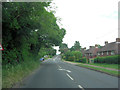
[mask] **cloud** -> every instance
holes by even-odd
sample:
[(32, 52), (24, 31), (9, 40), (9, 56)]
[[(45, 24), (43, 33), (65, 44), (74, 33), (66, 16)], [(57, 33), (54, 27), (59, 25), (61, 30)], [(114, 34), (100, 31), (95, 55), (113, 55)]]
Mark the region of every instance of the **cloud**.
[[(69, 48), (70, 47), (75, 44), (74, 43), (75, 41), (79, 41), (83, 48), (84, 47), (88, 47), (96, 44), (100, 44), (103, 45), (106, 40), (110, 42), (115, 41), (116, 37), (117, 37), (118, 25), (118, 5), (118, 1), (120, 0), (74, 0), (76, 1), (70, 0), (53, 0), (56, 4), (57, 8), (55, 16), (61, 18), (61, 23), (63, 24), (62, 28), (63, 26), (66, 30), (67, 31), (64, 40), (63, 38), (63, 42), (68, 44)], [(111, 32), (113, 33), (110, 33)]]

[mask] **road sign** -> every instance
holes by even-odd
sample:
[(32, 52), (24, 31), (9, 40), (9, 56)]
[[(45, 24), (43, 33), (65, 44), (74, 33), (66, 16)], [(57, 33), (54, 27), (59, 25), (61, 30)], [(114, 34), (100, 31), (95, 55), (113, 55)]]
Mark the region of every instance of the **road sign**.
[(0, 50), (4, 50), (1, 44), (0, 45)]

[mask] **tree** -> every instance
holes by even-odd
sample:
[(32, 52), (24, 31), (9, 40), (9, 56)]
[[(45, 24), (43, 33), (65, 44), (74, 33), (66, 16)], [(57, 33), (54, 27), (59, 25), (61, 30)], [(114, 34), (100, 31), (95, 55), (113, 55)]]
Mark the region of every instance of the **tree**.
[(62, 54), (67, 52), (68, 50), (68, 45), (66, 43), (62, 43), (59, 47), (59, 50)]
[(80, 51), (81, 49), (81, 47), (79, 41), (75, 41), (74, 46), (73, 46), (69, 49), (72, 51)]
[(72, 51), (72, 52), (75, 57), (74, 61), (75, 61), (79, 62), (82, 57), (82, 53), (79, 51)]
[(64, 28), (60, 29), (56, 22), (57, 20), (53, 13), (51, 11), (49, 12), (44, 8), (50, 6), (50, 3), (52, 2), (8, 2), (10, 3), (3, 2), (2, 5), (2, 26), (3, 30), (2, 34), (3, 38), (3, 42), (2, 43), (4, 48), (3, 55), (3, 64), (8, 64), (8, 63), (12, 64), (17, 62), (21, 62), (27, 60), (32, 57), (42, 56), (45, 54), (47, 54), (46, 49), (47, 49), (51, 48), (51, 51), (53, 56), (54, 55), (56, 51), (50, 47), (55, 46), (59, 46), (62, 42), (62, 40), (66, 32)]

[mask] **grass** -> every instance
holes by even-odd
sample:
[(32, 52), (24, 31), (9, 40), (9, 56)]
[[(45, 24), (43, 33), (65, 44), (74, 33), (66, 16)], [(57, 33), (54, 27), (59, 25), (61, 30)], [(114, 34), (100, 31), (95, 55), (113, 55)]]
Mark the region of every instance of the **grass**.
[[(82, 64), (87, 64), (97, 66), (108, 68), (117, 69), (119, 69), (120, 65), (116, 64), (111, 64), (101, 63), (103, 64), (99, 63), (81, 63)], [(78, 63), (78, 64), (81, 62), (69, 61), (73, 63)]]
[(18, 82), (22, 81), (23, 78), (30, 74), (33, 70), (37, 69), (40, 65), (40, 62), (38, 61), (29, 60), (29, 61), (24, 62), (21, 64), (15, 65), (17, 66), (12, 66), (9, 68), (8, 69), (9, 65), (8, 65), (4, 67), (3, 66), (2, 75), (2, 88), (10, 88), (16, 84)]
[[(70, 61), (68, 62), (77, 63), (77, 65), (83, 67), (94, 70), (106, 73), (112, 75), (116, 76), (120, 76), (120, 72), (106, 69), (102, 68), (99, 68), (102, 67), (115, 69), (119, 69), (118, 68), (120, 65), (116, 64), (108, 64), (102, 63), (104, 64), (94, 63), (83, 63), (72, 61)], [(100, 66), (100, 67), (87, 66), (89, 65), (91, 65)], [(84, 65), (84, 64), (88, 64), (88, 65)], [(63, 61), (65, 61), (64, 59)]]
[(118, 71), (109, 70), (102, 68), (89, 66), (82, 64), (78, 64), (78, 66), (79, 66), (91, 69), (95, 70), (106, 73), (111, 75), (118, 76), (120, 76), (120, 72), (119, 75), (118, 75)]
[(94, 63), (89, 64), (92, 65), (104, 67), (109, 68), (118, 69), (118, 65), (119, 67), (120, 65), (116, 64), (108, 64), (102, 63), (104, 64)]

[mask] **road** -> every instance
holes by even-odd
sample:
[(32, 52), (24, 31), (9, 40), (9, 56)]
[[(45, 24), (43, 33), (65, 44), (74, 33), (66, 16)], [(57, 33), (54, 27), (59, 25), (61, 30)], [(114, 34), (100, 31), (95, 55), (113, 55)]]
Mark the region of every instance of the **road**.
[(46, 60), (41, 64), (39, 69), (31, 76), (26, 80), (24, 82), (21, 88), (82, 88), (80, 89), (85, 90), (85, 88), (118, 88), (118, 78), (113, 76), (108, 75), (106, 74), (91, 70), (77, 66), (61, 61), (61, 59), (59, 55), (57, 55), (50, 59)]

